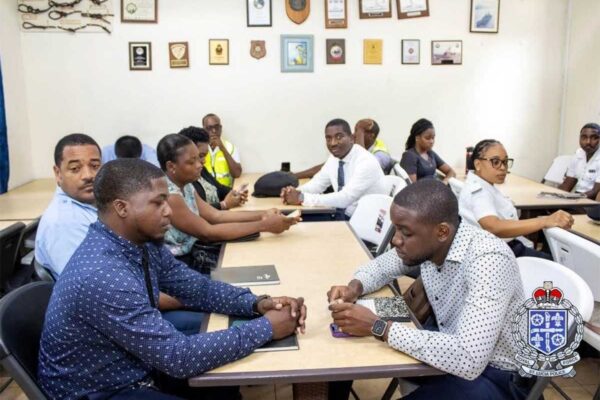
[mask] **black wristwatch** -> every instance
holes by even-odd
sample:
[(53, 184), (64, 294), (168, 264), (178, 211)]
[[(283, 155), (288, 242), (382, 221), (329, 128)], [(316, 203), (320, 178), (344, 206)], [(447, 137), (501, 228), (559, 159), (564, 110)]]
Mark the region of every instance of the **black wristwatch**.
[(377, 319), (374, 323), (371, 329), (371, 332), (375, 338), (381, 341), (384, 341), (384, 335), (386, 331), (388, 323), (389, 322), (381, 319)]
[(252, 311), (254, 316), (259, 316), (263, 315), (259, 312), (258, 308), (258, 305), (262, 300), (270, 298), (272, 296), (266, 295), (259, 295), (261, 296), (257, 296), (255, 301), (252, 306)]

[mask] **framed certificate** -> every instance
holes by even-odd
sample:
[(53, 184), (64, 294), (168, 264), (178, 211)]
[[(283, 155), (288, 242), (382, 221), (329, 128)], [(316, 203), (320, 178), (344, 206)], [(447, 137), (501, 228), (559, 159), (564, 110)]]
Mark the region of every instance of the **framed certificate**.
[(209, 65), (229, 65), (229, 39), (209, 39)]
[(428, 0), (396, 0), (398, 12), (398, 18), (401, 19), (430, 16), (429, 11)]
[(391, 0), (359, 0), (359, 15), (361, 19), (374, 18), (387, 18), (391, 17)]
[(363, 60), (364, 64), (382, 64), (383, 40), (379, 39), (365, 39), (363, 45)]
[(325, 28), (347, 28), (347, 0), (325, 0)]
[(157, 23), (158, 4), (158, 0), (121, 0), (121, 22), (126, 23)]
[(420, 40), (414, 39), (406, 39), (402, 41), (402, 64), (420, 64)]
[(272, 27), (272, 4), (271, 0), (247, 0), (246, 4), (247, 6), (247, 27)]
[(129, 69), (133, 71), (142, 70), (152, 70), (151, 55), (151, 42), (129, 42)]
[(431, 61), (432, 65), (458, 65), (462, 64), (463, 55), (462, 46), (462, 40), (440, 40), (440, 41), (431, 41), (431, 48), (432, 52), (431, 57)]
[(471, 0), (470, 32), (487, 33), (498, 33), (499, 22), (500, 0)]

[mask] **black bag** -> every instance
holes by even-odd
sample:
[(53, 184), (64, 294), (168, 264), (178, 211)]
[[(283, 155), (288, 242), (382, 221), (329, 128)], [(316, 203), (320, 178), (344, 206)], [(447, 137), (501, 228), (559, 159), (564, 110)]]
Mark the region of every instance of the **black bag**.
[(282, 188), (289, 186), (297, 187), (299, 183), (297, 178), (289, 172), (275, 171), (266, 174), (262, 176), (255, 182), (253, 196), (256, 197), (279, 197)]

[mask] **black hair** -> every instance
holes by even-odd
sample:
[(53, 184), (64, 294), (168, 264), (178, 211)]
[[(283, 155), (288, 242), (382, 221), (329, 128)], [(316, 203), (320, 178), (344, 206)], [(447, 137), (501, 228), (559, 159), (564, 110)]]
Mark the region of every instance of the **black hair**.
[(205, 115), (202, 119), (202, 123), (203, 125), (205, 124), (205, 120), (210, 117), (214, 117), (219, 118), (216, 114), (212, 113), (209, 113)]
[(403, 208), (414, 211), (418, 214), (419, 219), (428, 224), (435, 225), (445, 222), (457, 228), (459, 223), (458, 201), (451, 189), (440, 181), (432, 178), (430, 179), (421, 179), (401, 190), (394, 198), (394, 203)]
[(209, 134), (205, 129), (193, 126), (186, 127), (179, 131), (179, 134), (184, 136), (193, 141), (197, 145), (200, 143), (209, 143)]
[(94, 184), (94, 194), (98, 211), (101, 213), (106, 211), (114, 200), (119, 199), (126, 200), (138, 192), (151, 189), (153, 180), (165, 177), (165, 175), (158, 167), (146, 161), (140, 159), (124, 158), (110, 161), (102, 166), (95, 177)]
[(471, 156), (467, 163), (467, 170), (474, 170), (475, 166), (474, 164), (475, 160), (480, 159), (483, 154), (491, 147), (497, 145), (502, 145), (502, 143), (497, 140), (493, 139), (486, 139), (477, 143), (473, 149)]
[(584, 130), (585, 129), (591, 129), (596, 131), (596, 133), (600, 134), (600, 125), (599, 125), (596, 123), (587, 123), (581, 128), (580, 132)]
[(184, 147), (190, 144), (193, 144), (193, 141), (183, 135), (177, 134), (169, 134), (162, 138), (159, 142), (157, 146), (157, 156), (160, 166), (163, 171), (166, 171), (166, 163), (169, 161), (176, 162), (179, 155), (179, 150)]
[(91, 145), (96, 146), (101, 154), (101, 150), (99, 146), (95, 140), (89, 136), (85, 134), (79, 133), (74, 133), (66, 136), (59, 140), (55, 147), (54, 154), (54, 159), (55, 165), (59, 167), (63, 159), (63, 152), (65, 147), (70, 146), (76, 146)]
[(409, 136), (407, 140), (405, 145), (405, 149), (408, 150), (415, 147), (416, 143), (416, 137), (420, 135), (424, 132), (429, 129), (433, 129), (434, 127), (431, 121), (424, 118), (421, 118), (412, 125)]
[(129, 135), (120, 137), (116, 141), (114, 147), (115, 154), (117, 158), (140, 158), (142, 153), (142, 143), (137, 137)]
[(347, 135), (352, 135), (352, 132), (350, 126), (346, 120), (340, 118), (336, 118), (328, 122), (325, 128), (326, 129), (333, 126), (341, 126), (344, 133), (349, 134)]
[(374, 135), (376, 139), (380, 131), (380, 128), (376, 121), (371, 119), (372, 123), (371, 129), (367, 131), (374, 134)]

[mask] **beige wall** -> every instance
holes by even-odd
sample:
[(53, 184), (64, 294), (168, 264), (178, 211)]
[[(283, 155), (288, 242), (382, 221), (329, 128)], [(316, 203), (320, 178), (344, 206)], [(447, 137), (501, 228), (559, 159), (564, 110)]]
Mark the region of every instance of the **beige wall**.
[(16, 3), (11, 1), (0, 1), (0, 59), (2, 66), (5, 107), (7, 121), (10, 164), (10, 172), (9, 189), (33, 179), (35, 175), (32, 164), (33, 155), (28, 122), (28, 106), (25, 87), (25, 77), (22, 56), (21, 35), (17, 21), (15, 17)]
[(566, 86), (565, 92), (563, 132), (560, 149), (560, 154), (573, 153), (578, 147), (578, 138), (581, 127), (589, 122), (600, 123), (600, 0), (572, 0)]
[[(14, 55), (23, 58), (28, 113), (32, 135), (33, 173), (36, 177), (51, 176), (52, 148), (61, 135), (77, 131), (88, 133), (106, 145), (125, 132), (140, 135), (147, 144), (155, 145), (162, 136), (191, 124), (199, 124), (202, 115), (213, 111), (222, 116), (225, 134), (241, 149), (245, 171), (262, 171), (278, 169), (281, 161), (291, 161), (293, 170), (303, 168), (325, 160), (323, 127), (330, 118), (343, 117), (353, 125), (356, 120), (370, 115), (381, 124), (382, 136), (395, 157), (400, 157), (411, 124), (420, 117), (430, 118), (437, 127), (436, 151), (451, 165), (464, 165), (464, 147), (489, 136), (502, 140), (516, 161), (515, 172), (539, 180), (558, 150), (562, 97), (568, 0), (501, 2), (500, 34), (469, 34), (469, 0), (430, 0), (431, 17), (400, 21), (395, 18), (379, 20), (358, 20), (358, 1), (349, 0), (349, 29), (325, 30), (322, 1), (313, 1), (310, 18), (299, 27), (287, 19), (282, 1), (273, 1), (273, 28), (246, 28), (246, 12), (241, 0), (200, 1), (196, 0), (160, 1), (159, 24), (115, 24), (113, 34), (21, 33), (21, 49), (12, 48)], [(280, 74), (279, 34), (313, 34), (315, 38), (315, 72), (311, 74)], [(464, 62), (462, 66), (430, 66), (430, 40), (463, 39)], [(129, 72), (127, 48), (128, 41), (153, 41), (153, 72)], [(189, 41), (191, 52), (191, 69), (174, 71), (168, 67), (167, 48), (168, 41)], [(230, 66), (208, 66), (208, 38), (230, 38)], [(372, 66), (362, 64), (362, 39), (379, 38), (384, 39), (384, 65)], [(327, 38), (346, 38), (347, 65), (337, 66), (325, 64), (325, 42)], [(419, 67), (400, 64), (400, 39), (420, 39), (422, 56)], [(267, 40), (267, 58), (257, 61), (249, 56), (249, 42), (253, 39)], [(19, 18), (10, 1), (7, 17), (10, 22)], [(22, 79), (17, 67), (9, 78)]]

